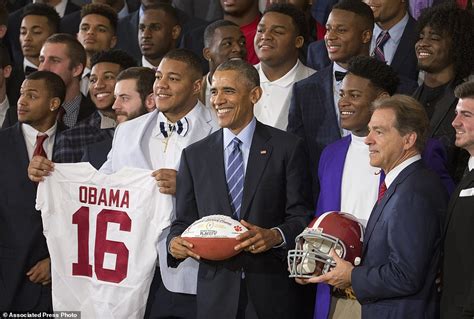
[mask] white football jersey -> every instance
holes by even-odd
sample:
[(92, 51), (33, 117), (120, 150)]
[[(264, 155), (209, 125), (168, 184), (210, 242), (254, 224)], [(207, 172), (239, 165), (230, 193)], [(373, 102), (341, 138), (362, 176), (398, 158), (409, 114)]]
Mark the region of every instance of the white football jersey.
[(44, 232), (51, 257), (53, 306), (54, 311), (82, 311), (82, 318), (143, 318), (150, 285), (154, 274), (157, 255), (156, 246), (160, 232), (171, 224), (171, 214), (161, 214), (158, 210), (161, 195), (151, 171), (137, 168), (124, 168), (113, 175), (106, 175), (97, 171), (88, 163), (76, 163), (74, 164), (55, 164), (55, 171), (39, 184), (36, 202), (36, 209), (41, 210)]

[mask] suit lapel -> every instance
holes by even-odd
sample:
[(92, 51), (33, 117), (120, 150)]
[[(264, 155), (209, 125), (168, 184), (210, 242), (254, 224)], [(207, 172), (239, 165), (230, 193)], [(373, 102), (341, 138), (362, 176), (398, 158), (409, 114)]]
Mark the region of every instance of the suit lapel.
[(403, 65), (408, 56), (414, 54), (414, 48), (413, 44), (417, 41), (414, 38), (415, 32), (413, 31), (416, 26), (416, 22), (410, 15), (408, 21), (405, 27), (401, 38), (392, 60), (391, 67), (396, 70), (403, 68)]
[(363, 250), (362, 254), (364, 254), (368, 243), (375, 227), (382, 214), (383, 210), (385, 206), (389, 201), (392, 196), (395, 192), (399, 184), (400, 184), (411, 174), (422, 165), (420, 161), (416, 161), (418, 162), (413, 163), (404, 169), (395, 179), (385, 193), (383, 197), (379, 203), (376, 203), (370, 215), (367, 226), (365, 231), (364, 238)]
[(243, 195), (240, 218), (247, 219), (250, 205), (256, 192), (256, 190), (272, 152), (272, 146), (267, 141), (272, 137), (266, 129), (264, 125), (257, 121), (257, 123), (251, 145), (245, 176)]
[(449, 111), (453, 104), (455, 104), (457, 100), (451, 87), (452, 82), (445, 87), (444, 93), (442, 97), (436, 104), (434, 113), (430, 121), (431, 132), (430, 137), (433, 137), (438, 128), (441, 124), (443, 120), (447, 115)]
[(461, 190), (471, 183), (474, 182), (474, 170), (472, 170), (462, 179), (452, 196), (450, 201), (448, 207), (445, 223), (444, 227), (443, 238), (445, 237), (447, 229), (448, 229), (449, 223), (453, 213), (454, 206), (456, 202), (459, 197)]

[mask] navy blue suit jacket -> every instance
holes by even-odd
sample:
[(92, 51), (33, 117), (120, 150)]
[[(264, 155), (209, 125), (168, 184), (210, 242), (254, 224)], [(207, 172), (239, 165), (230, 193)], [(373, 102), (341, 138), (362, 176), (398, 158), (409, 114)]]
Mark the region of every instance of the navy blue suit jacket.
[[(250, 150), (245, 177), (241, 211), (241, 218), (266, 229), (279, 226), (286, 240), (286, 247), (273, 248), (259, 254), (243, 252), (232, 258), (221, 262), (214, 262), (201, 260), (199, 268), (197, 293), (198, 318), (236, 318), (243, 269), (245, 276), (249, 298), (253, 303), (259, 318), (291, 318), (295, 310), (294, 281), (288, 278), (286, 259), (287, 250), (294, 246), (296, 237), (310, 221), (312, 216), (309, 186), (309, 179), (305, 171), (306, 163), (306, 155), (301, 140), (290, 134), (257, 122)], [(168, 238), (168, 246), (171, 239), (181, 234), (193, 222), (205, 216), (218, 213), (232, 217), (227, 187), (224, 164), (223, 132), (220, 130), (183, 150), (177, 177), (176, 210), (176, 219), (173, 223)], [(171, 266), (176, 266), (178, 262), (170, 254), (167, 263)]]
[(318, 199), (319, 185), (317, 171), (319, 163), (319, 159), (324, 148), (329, 144), (341, 138), (334, 101), (333, 88), (333, 67), (330, 65), (307, 78), (294, 84), (288, 119), (288, 131), (297, 135), (303, 139), (305, 146), (310, 158), (310, 166), (307, 171), (311, 173), (313, 184), (313, 197), (314, 203)]
[(84, 148), (83, 154), (81, 162), (89, 162), (95, 169), (99, 170), (100, 168), (107, 159), (107, 156), (110, 150), (111, 150), (113, 138), (111, 137), (106, 137), (103, 141), (89, 145), (86, 145)]
[[(39, 261), (49, 256), (45, 238), (43, 232), (42, 222), (40, 212), (35, 210), (36, 186), (27, 176), (27, 169), (29, 161), (25, 140), (19, 122), (13, 126), (0, 131), (0, 147), (3, 151), (0, 157), (0, 284), (0, 311), (29, 311), (34, 309), (44, 311), (49, 310), (48, 306), (41, 297), (50, 286), (44, 287), (40, 284), (35, 284), (28, 279), (25, 273)], [(58, 132), (63, 128), (58, 127)]]
[(421, 161), (411, 164), (402, 171), (388, 188), (384, 196), (371, 213), (365, 232), (361, 265), (354, 268), (351, 276), (353, 289), (357, 298), (362, 305), (362, 318), (397, 318), (401, 319), (412, 318), (437, 318), (439, 303), (435, 280), (439, 267), (441, 243), (441, 230), (447, 206), (447, 193), (436, 174), (425, 168)]

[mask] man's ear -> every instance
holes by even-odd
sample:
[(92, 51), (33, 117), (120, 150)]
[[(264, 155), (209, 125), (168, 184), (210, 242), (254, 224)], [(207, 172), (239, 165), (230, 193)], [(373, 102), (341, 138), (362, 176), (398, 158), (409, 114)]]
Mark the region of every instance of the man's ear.
[(408, 132), (404, 137), (404, 149), (407, 150), (408, 150), (414, 147), (416, 143), (417, 139), (417, 133), (415, 132)]
[(3, 67), (3, 77), (5, 78), (9, 78), (11, 74), (12, 70), (12, 69), (11, 65), (7, 65)]
[(147, 111), (148, 112), (152, 112), (156, 107), (154, 96), (154, 93), (151, 93), (146, 97), (145, 102), (145, 107)]
[(5, 25), (0, 25), (0, 39), (3, 39), (5, 37), (7, 30), (7, 26)]
[(259, 86), (255, 86), (250, 92), (249, 96), (252, 103), (253, 104), (255, 105), (260, 99), (262, 95), (263, 92), (261, 87)]

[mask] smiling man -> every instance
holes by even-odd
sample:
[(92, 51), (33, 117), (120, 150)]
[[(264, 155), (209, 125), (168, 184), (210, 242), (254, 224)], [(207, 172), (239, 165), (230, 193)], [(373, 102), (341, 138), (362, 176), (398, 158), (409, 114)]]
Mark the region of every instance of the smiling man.
[(307, 36), (307, 25), (304, 13), (291, 4), (274, 4), (266, 9), (258, 25), (254, 41), (255, 51), (261, 62), (255, 66), (259, 72), (263, 93), (261, 99), (255, 104), (255, 117), (263, 123), (284, 130), (288, 127), (288, 116), (292, 92), (293, 84), (312, 75), (316, 71), (307, 67), (298, 59), (300, 51)]
[(369, 150), (370, 166), (382, 168), (386, 177), (380, 188), (378, 199), (370, 215), (364, 235), (361, 265), (355, 267), (350, 263), (338, 257), (332, 249), (330, 254), (337, 266), (326, 274), (308, 279), (309, 282), (326, 283), (342, 290), (352, 286), (355, 296), (362, 306), (362, 318), (435, 318), (439, 308), (435, 279), (437, 275), (441, 253), (441, 226), (447, 205), (447, 194), (438, 177), (421, 162), (421, 154), (425, 145), (428, 127), (428, 119), (422, 106), (411, 97), (399, 95), (374, 101), (373, 112), (368, 126), (369, 132), (365, 140)]
[(309, 178), (305, 170), (307, 163), (302, 140), (292, 135), (258, 122), (253, 115), (254, 105), (262, 95), (257, 69), (243, 60), (230, 60), (220, 65), (214, 72), (211, 91), (211, 102), (217, 112), (218, 122), (222, 129), (183, 150), (177, 180), (176, 207), (176, 219), (173, 223), (168, 238), (169, 255), (168, 266), (175, 267), (190, 260), (200, 258), (189, 249), (193, 246), (180, 237), (183, 231), (195, 221), (205, 216), (220, 213), (241, 221), (250, 230), (236, 238), (241, 242), (234, 249), (242, 252), (231, 259), (219, 262), (202, 261), (199, 265), (199, 275), (197, 279), (197, 318), (292, 318), (297, 307), (303, 306), (295, 293), (295, 287), (288, 277), (285, 259), (286, 250), (294, 246), (296, 234), (300, 233), (311, 218), (311, 199)]
[(474, 30), (474, 15), (469, 11), (460, 9), (455, 5), (445, 4), (426, 9), (418, 20), (419, 39), (415, 46), (418, 62), (418, 67), (425, 72), (424, 82), (418, 87), (413, 96), (424, 105), (430, 121), (429, 136), (439, 139), (447, 149), (449, 169), (451, 175), (457, 183), (461, 178), (468, 159), (468, 154), (455, 146), (455, 131), (451, 124), (455, 117), (455, 110), (457, 103), (457, 99), (454, 94), (454, 88), (472, 73), (474, 69), (474, 33), (470, 30)]
[(116, 125), (115, 118), (115, 113), (112, 107), (115, 101), (114, 92), (117, 76), (121, 71), (130, 67), (136, 66), (135, 62), (129, 55), (122, 51), (118, 50), (114, 50), (93, 55), (92, 63), (92, 67), (90, 79), (90, 93), (92, 101), (96, 107), (96, 111), (76, 126), (62, 133), (57, 142), (58, 150), (53, 159), (54, 162), (63, 163), (72, 163), (79, 162), (83, 156), (84, 148), (88, 145), (99, 142), (105, 139), (113, 136), (113, 132)]
[(314, 203), (317, 199), (319, 190), (318, 180), (316, 172), (320, 155), (325, 146), (350, 133), (340, 127), (340, 115), (337, 105), (339, 98), (339, 92), (348, 63), (352, 57), (360, 55), (368, 56), (374, 21), (373, 13), (369, 6), (360, 1), (342, 0), (334, 6), (329, 16), (326, 27), (325, 42), (332, 64), (303, 80), (294, 84), (288, 118), (288, 131), (303, 138), (310, 157), (311, 169), (308, 169), (313, 179), (313, 189)]

